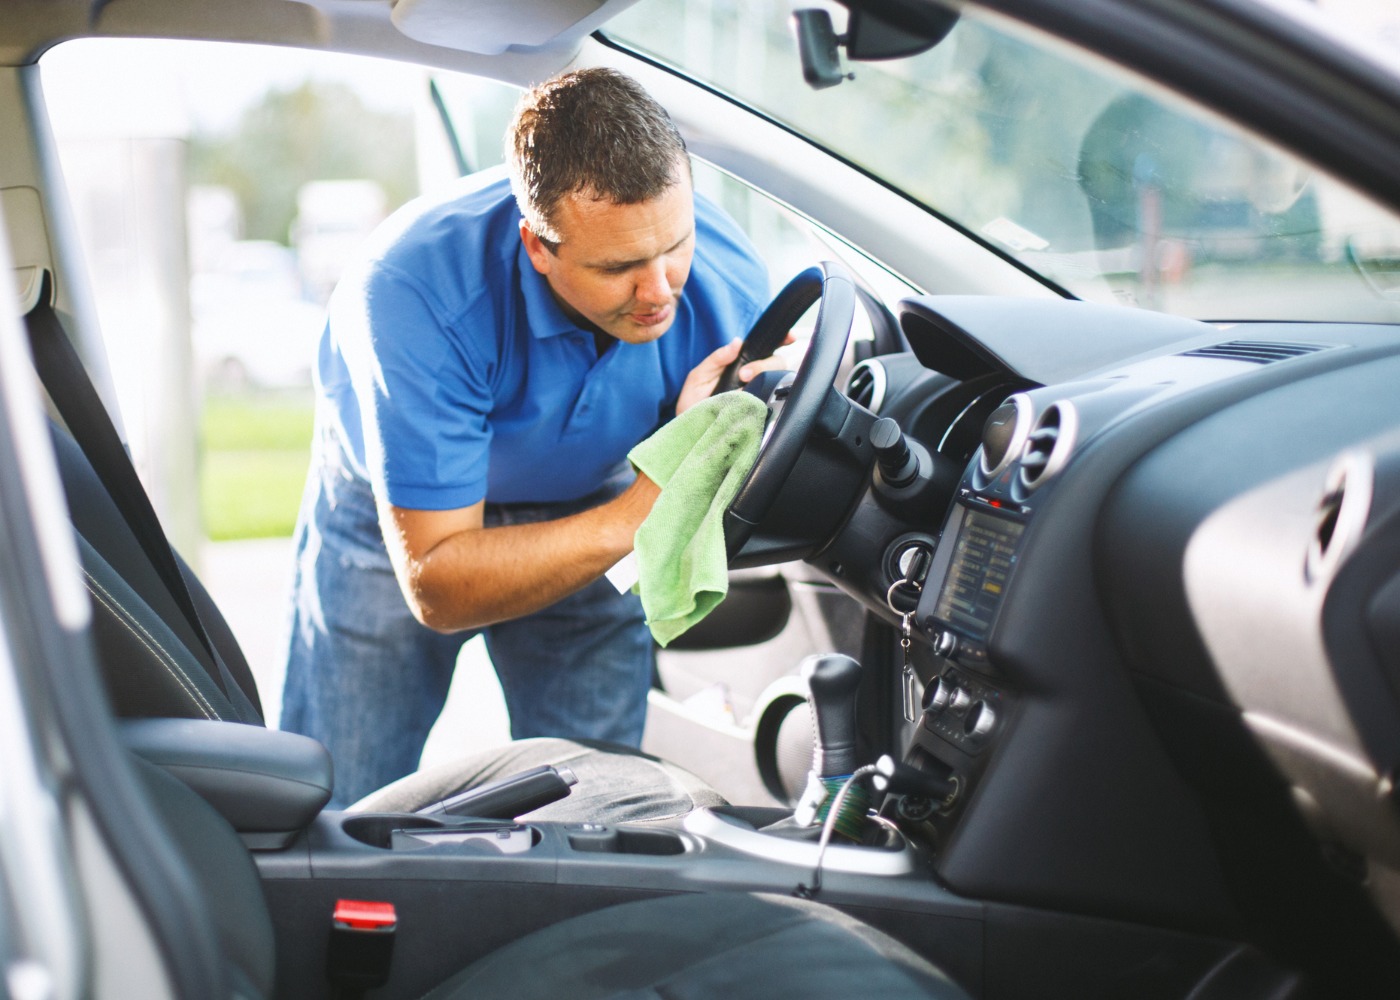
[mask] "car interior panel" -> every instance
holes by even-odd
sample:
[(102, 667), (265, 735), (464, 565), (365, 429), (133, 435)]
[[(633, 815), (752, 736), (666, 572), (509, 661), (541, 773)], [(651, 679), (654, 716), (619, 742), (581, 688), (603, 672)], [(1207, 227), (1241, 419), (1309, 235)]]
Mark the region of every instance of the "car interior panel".
[[(18, 306), (0, 317), (0, 747), (0, 998), (886, 997), (1231, 1000), (1394, 997), (1400, 986), (1400, 192), (1378, 162), (1400, 162), (1400, 60), (1350, 40), (1292, 1), (1006, 0), (843, 0), (780, 16), (707, 0), (538, 0), (514, 6), (468, 0), (262, 0), (245, 6), (171, 0), (0, 2), (0, 192)], [(269, 696), (212, 587), (163, 529), (162, 498), (130, 447), (112, 376), (137, 349), (100, 334), (95, 292), (38, 72), (46, 50), (85, 38), (215, 40), (357, 54), (522, 86), (566, 68), (606, 64), (636, 76), (670, 109), (696, 157), (800, 220), (820, 247), (749, 333), (745, 361), (802, 332), (801, 361), (742, 386), (769, 411), (760, 454), (723, 518), (732, 581), (727, 602), (661, 655), (645, 751), (587, 741), (528, 739), (425, 768), (345, 809), (331, 808), (335, 761), (319, 741), (269, 727)], [(689, 712), (720, 690), (722, 723)], [(1038, 177), (1013, 201), (1014, 166)], [(1079, 129), (1053, 136), (1038, 117)]]

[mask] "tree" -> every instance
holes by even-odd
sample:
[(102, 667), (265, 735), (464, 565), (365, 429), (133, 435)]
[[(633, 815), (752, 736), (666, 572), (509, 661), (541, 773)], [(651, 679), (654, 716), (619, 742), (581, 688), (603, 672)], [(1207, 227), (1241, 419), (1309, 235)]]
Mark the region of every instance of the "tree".
[(379, 182), (386, 192), (391, 210), (416, 194), (416, 171), (412, 114), (371, 110), (346, 84), (308, 81), (290, 90), (270, 90), (259, 104), (246, 111), (235, 128), (226, 136), (196, 135), (191, 142), (191, 182), (224, 185), (237, 193), (243, 213), (245, 238), (287, 242), (299, 187), (310, 180), (369, 178)]

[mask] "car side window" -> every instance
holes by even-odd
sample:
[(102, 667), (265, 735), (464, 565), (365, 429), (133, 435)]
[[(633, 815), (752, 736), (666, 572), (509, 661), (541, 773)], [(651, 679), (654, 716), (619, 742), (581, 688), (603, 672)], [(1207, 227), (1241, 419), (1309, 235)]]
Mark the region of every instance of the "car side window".
[(124, 423), (135, 460), (177, 546), (196, 554), (203, 541), (288, 536), (297, 512), (310, 439), (311, 369), (327, 296), (348, 253), (387, 213), (415, 194), (442, 156), (416, 136), (415, 121), (427, 96), (424, 70), (379, 60), (252, 46), (155, 40), (106, 39), (69, 42), (49, 51), (40, 62), (46, 99)]
[[(788, 281), (804, 269), (823, 260), (837, 260), (852, 270), (874, 294), (888, 305), (919, 290), (850, 244), (804, 217), (766, 193), (699, 159), (693, 160), (696, 188), (721, 205), (746, 231), (769, 267), (770, 292), (776, 294)], [(796, 328), (797, 342), (783, 351), (795, 368), (816, 313), (811, 309)], [(858, 308), (851, 334), (852, 343), (873, 339), (869, 318)]]
[[(456, 166), (435, 125), (426, 69), (382, 60), (257, 46), (159, 40), (95, 39), (59, 44), (41, 59), (42, 84), (130, 451), (173, 543), (199, 570), (255, 666), (280, 663), (278, 624), (283, 620), (292, 534), (309, 463), (313, 411), (311, 373), (327, 297), (348, 254), (384, 216), (425, 188), (456, 175)], [(281, 679), (259, 678), (269, 720), (276, 720)], [(512, 89), (477, 81), (477, 91), (509, 109)], [(483, 112), (482, 128), (497, 127)]]

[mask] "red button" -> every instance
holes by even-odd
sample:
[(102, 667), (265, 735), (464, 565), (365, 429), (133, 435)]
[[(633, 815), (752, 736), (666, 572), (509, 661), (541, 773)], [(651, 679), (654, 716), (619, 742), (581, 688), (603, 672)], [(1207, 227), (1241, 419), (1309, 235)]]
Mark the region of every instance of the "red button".
[(393, 903), (342, 899), (336, 902), (333, 918), (336, 923), (355, 929), (380, 929), (393, 928), (396, 924), (396, 913)]

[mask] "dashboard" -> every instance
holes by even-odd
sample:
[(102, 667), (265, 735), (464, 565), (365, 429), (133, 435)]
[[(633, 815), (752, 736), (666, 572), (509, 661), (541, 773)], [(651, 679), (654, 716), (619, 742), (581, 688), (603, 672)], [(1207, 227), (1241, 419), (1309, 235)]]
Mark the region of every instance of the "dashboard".
[[(945, 799), (899, 801), (899, 820), (930, 844), (939, 878), (965, 896), (1234, 933), (1246, 927), (1329, 967), (1361, 942), (1398, 970), (1394, 930), (1400, 927), (1400, 818), (1394, 785), (1400, 751), (1400, 330), (1385, 325), (1254, 323), (1209, 324), (1108, 307), (924, 296), (901, 303), (899, 320), (912, 352), (864, 362), (851, 387), (880, 383), (877, 409), (959, 474), (941, 509), (897, 516), (864, 569), (841, 536), (812, 561), (889, 621), (912, 612), (917, 699), (901, 732), (906, 759), (954, 789)], [(868, 541), (877, 534), (863, 504), (840, 533)], [(904, 579), (917, 599), (886, 607), (890, 586)]]

